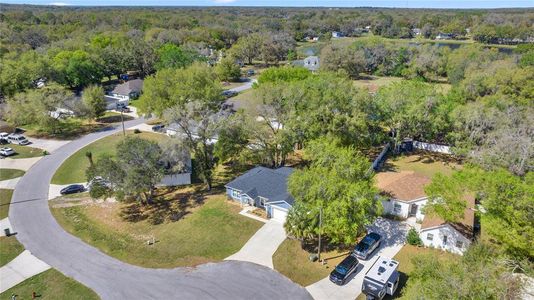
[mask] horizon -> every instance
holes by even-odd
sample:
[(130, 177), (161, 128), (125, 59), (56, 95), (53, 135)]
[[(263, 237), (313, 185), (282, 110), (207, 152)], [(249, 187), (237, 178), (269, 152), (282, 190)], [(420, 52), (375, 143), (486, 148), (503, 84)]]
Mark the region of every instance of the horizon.
[(158, 7), (167, 7), (171, 8), (186, 7), (196, 7), (259, 8), (263, 7), (270, 8), (338, 8), (347, 9), (370, 8), (413, 9), (525, 9), (529, 9), (534, 8), (532, 1), (523, 0), (509, 1), (498, 1), (494, 0), (486, 1), (477, 0), (429, 1), (424, 1), (420, 0), (412, 1), (392, 1), (388, 0), (372, 1), (358, 1), (358, 4), (348, 0), (334, 0), (316, 1), (311, 6), (309, 1), (301, 0), (294, 1), (289, 5), (280, 0), (261, 0), (257, 1), (247, 0), (210, 0), (192, 1), (188, 0), (182, 1), (164, 0), (152, 5), (151, 0), (136, 0), (128, 1), (128, 4), (124, 4), (122, 0), (103, 1), (97, 0), (90, 1), (76, 0), (61, 2), (54, 2), (54, 0), (37, 0), (29, 1), (9, 0), (7, 1), (1, 1), (0, 5), (32, 5), (46, 7)]

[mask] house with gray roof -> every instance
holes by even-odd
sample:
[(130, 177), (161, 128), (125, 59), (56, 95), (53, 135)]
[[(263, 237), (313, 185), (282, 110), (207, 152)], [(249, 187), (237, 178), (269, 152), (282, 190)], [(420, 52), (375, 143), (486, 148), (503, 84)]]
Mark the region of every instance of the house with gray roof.
[(284, 222), (288, 212), (294, 203), (294, 199), (289, 193), (287, 189), (287, 181), (289, 176), (294, 170), (293, 168), (285, 167), (274, 169), (258, 166), (248, 171), (225, 185), (227, 196), (243, 205), (249, 205), (265, 209), (268, 217), (277, 220)]
[(130, 99), (134, 99), (140, 96), (141, 93), (143, 88), (143, 80), (141, 79), (133, 79), (135, 80), (130, 80), (116, 86), (111, 93), (112, 96), (128, 100)]

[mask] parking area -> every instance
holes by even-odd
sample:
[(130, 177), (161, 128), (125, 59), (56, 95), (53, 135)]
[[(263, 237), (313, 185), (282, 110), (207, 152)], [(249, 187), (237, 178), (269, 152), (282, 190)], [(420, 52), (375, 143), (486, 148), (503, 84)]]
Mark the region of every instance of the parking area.
[(339, 286), (331, 282), (328, 277), (306, 287), (306, 288), (315, 300), (325, 300), (329, 299), (344, 300), (353, 300), (357, 298), (361, 292), (363, 281), (365, 274), (370, 268), (380, 255), (391, 258), (395, 256), (398, 251), (404, 246), (406, 234), (410, 226), (406, 223), (383, 218), (378, 218), (373, 225), (368, 227), (368, 232), (375, 232), (381, 235), (383, 239), (380, 248), (366, 261), (360, 260), (360, 264), (355, 272), (351, 276), (349, 281), (344, 286)]

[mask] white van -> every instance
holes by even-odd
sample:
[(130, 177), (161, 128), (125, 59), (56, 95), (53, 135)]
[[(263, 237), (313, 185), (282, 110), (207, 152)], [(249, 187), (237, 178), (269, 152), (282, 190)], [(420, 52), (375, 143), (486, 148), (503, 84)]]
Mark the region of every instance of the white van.
[(8, 142), (14, 144), (24, 145), (28, 145), (30, 143), (23, 135), (17, 134), (12, 134), (8, 136)]

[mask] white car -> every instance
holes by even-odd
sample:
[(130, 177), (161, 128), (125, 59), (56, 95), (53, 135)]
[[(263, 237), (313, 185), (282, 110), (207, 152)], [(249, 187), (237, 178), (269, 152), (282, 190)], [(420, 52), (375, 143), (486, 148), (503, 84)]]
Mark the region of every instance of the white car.
[(7, 148), (7, 147), (5, 148), (0, 148), (0, 155), (5, 156), (10, 156), (15, 154), (16, 152), (11, 148)]
[(0, 135), (0, 142), (6, 142), (6, 143), (8, 142), (8, 138), (9, 134), (5, 132), (1, 132)]
[(17, 134), (12, 134), (8, 136), (8, 141), (13, 144), (26, 145), (27, 145), (30, 143), (23, 135)]

